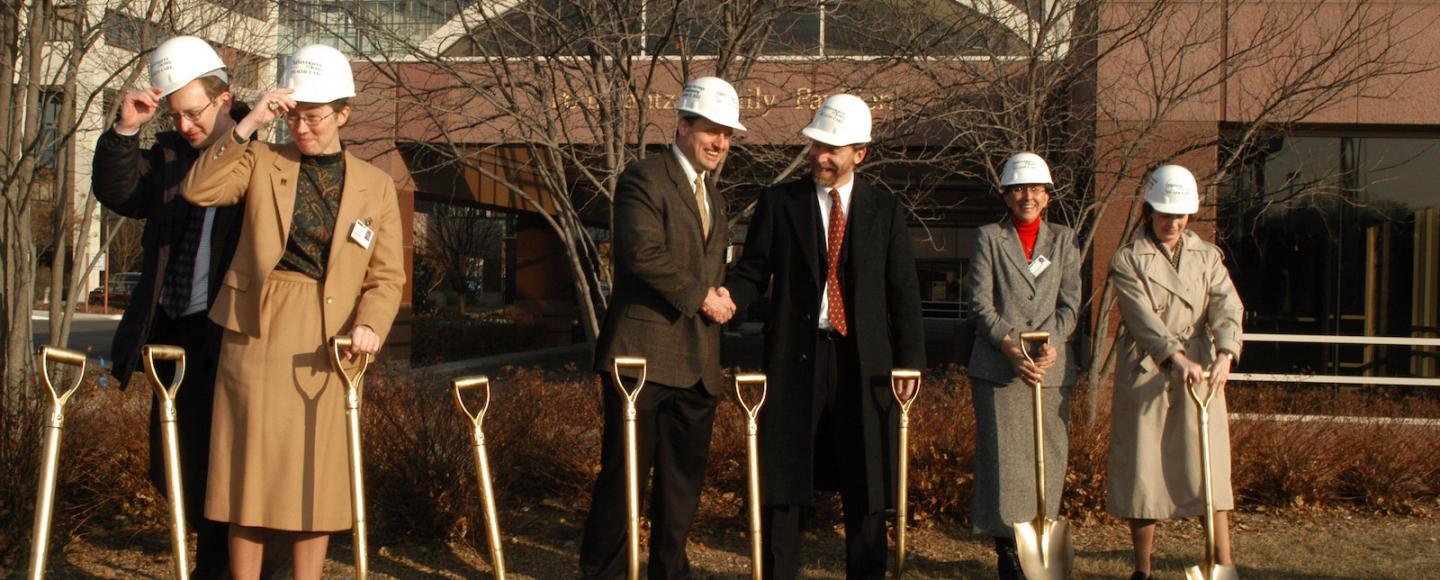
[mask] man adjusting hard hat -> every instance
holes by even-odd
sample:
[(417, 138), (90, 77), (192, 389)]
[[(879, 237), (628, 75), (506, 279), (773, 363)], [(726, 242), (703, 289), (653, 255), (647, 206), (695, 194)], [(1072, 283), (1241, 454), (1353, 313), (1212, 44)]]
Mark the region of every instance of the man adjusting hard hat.
[[(773, 318), (766, 336), (766, 372), (771, 388), (759, 419), (764, 552), (762, 562), (765, 578), (800, 578), (802, 511), (814, 505), (815, 490), (840, 491), (845, 525), (847, 578), (884, 578), (887, 552), (885, 510), (894, 504), (896, 434), (899, 416), (890, 393), (890, 371), (895, 368), (924, 368), (924, 346), (918, 281), (904, 205), (897, 198), (854, 173), (872, 142), (871, 111), (860, 97), (841, 93), (827, 98), (801, 133), (809, 139), (810, 175), (760, 193), (741, 261), (726, 279), (726, 288), (741, 309), (769, 291)], [(901, 388), (904, 397), (916, 386), (912, 383)]]
[[(601, 471), (597, 476), (581, 544), (580, 565), (583, 578), (621, 578), (627, 567), (627, 475), (622, 398), (615, 390), (613, 370), (616, 357), (644, 357), (648, 362), (647, 379), (637, 401), (639, 488), (644, 490), (653, 464), (655, 479), (649, 503), (652, 511), (649, 569), (650, 578), (686, 578), (690, 576), (686, 544), (702, 488), (717, 401), (725, 393), (719, 356), (720, 327), (735, 311), (727, 296), (716, 290), (724, 280), (726, 251), (729, 241), (725, 201), (716, 187), (715, 172), (726, 157), (733, 132), (741, 129), (738, 94), (728, 82), (713, 76), (690, 80), (676, 102), (677, 120), (674, 143), (669, 150), (631, 163), (621, 175), (614, 198), (614, 286), (611, 304), (598, 337), (595, 368), (604, 382), (604, 427), (601, 445)], [(629, 387), (639, 376), (636, 368), (621, 368)]]
[[(227, 134), (249, 108), (233, 101), (224, 63), (206, 41), (189, 35), (168, 39), (153, 50), (149, 63), (150, 88), (125, 94), (115, 123), (97, 139), (93, 161), (93, 189), (98, 202), (118, 214), (144, 221), (142, 276), (112, 341), (112, 371), (124, 389), (139, 364), (141, 347), (150, 343), (177, 345), (186, 350), (188, 367), (175, 401), (185, 514), (198, 539), (193, 578), (222, 578), (228, 573), (227, 525), (203, 519), (217, 350), (221, 331), (207, 316), (235, 250), (242, 214), (239, 208), (201, 208), (183, 199), (181, 177), (188, 173), (202, 149)], [(163, 494), (165, 488), (159, 413), (153, 409), (150, 418), (151, 480)], [(172, 115), (176, 130), (157, 133), (152, 147), (141, 148), (139, 132), (164, 109)]]

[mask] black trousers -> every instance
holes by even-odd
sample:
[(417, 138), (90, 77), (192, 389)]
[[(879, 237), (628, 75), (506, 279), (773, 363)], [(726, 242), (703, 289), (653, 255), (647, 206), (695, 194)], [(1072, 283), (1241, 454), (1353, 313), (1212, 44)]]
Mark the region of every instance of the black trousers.
[[(222, 329), (203, 312), (172, 319), (157, 305), (150, 343), (178, 346), (186, 351), (186, 372), (175, 401), (182, 486), (187, 525), (197, 536), (194, 579), (227, 578), (229, 573), (228, 524), (203, 518), (207, 482), (214, 387)], [(160, 422), (158, 398), (153, 396), (149, 421), (150, 457), (150, 479), (163, 496), (167, 492), (164, 458), (164, 442)], [(158, 363), (157, 372), (167, 388), (173, 372), (169, 363)], [(154, 389), (145, 378), (144, 388)]]
[[(823, 332), (818, 335), (815, 352), (814, 407), (817, 411), (812, 417), (815, 480), (817, 488), (840, 491), (845, 532), (846, 558), (846, 577), (850, 579), (881, 579), (885, 576), (887, 551), (886, 528), (883, 506), (868, 506), (867, 468), (864, 458), (864, 437), (861, 419), (862, 394), (857, 350), (853, 339)], [(767, 505), (762, 512), (764, 578), (786, 580), (798, 578), (801, 561), (801, 515), (804, 505)]]
[[(691, 577), (685, 543), (697, 509), (708, 459), (717, 400), (698, 384), (683, 389), (647, 382), (636, 401), (637, 452), (640, 494), (643, 503), (653, 467), (653, 485), (648, 504), (651, 527), (648, 566), (649, 579), (681, 579)], [(624, 400), (615, 392), (612, 377), (604, 376), (604, 423), (601, 447), (601, 470), (594, 485), (591, 507), (585, 523), (580, 554), (581, 573), (585, 579), (623, 578), (628, 568), (628, 513)]]

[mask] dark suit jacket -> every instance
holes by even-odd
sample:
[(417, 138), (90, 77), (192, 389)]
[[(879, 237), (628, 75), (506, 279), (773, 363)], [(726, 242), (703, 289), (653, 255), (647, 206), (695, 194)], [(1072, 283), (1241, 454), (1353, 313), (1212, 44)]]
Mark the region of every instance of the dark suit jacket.
[(609, 374), (615, 357), (636, 356), (648, 359), (647, 380), (674, 387), (688, 387), (700, 381), (715, 396), (724, 392), (719, 359), (720, 328), (698, 312), (710, 287), (719, 287), (724, 280), (725, 254), (729, 241), (725, 205), (713, 181), (706, 181), (713, 221), (708, 241), (702, 231), (698, 205), (678, 159), (669, 150), (632, 163), (621, 175), (614, 201), (615, 230), (613, 247), (614, 283), (610, 304), (598, 338), (594, 369)]
[[(766, 346), (765, 365), (770, 390), (760, 417), (763, 504), (808, 504), (813, 501), (814, 451), (810, 432), (814, 398), (813, 362), (821, 294), (826, 275), (819, 213), (813, 180), (808, 177), (761, 192), (740, 261), (725, 282), (741, 309), (771, 289), (772, 317), (765, 325)], [(865, 391), (862, 418), (870, 506), (893, 505), (897, 416), (889, 379), (891, 368), (924, 368), (924, 337), (917, 275), (906, 217), (908, 212), (894, 195), (876, 189), (858, 177), (852, 196), (842, 254), (842, 289), (850, 334), (858, 345), (861, 386)]]
[[(180, 195), (185, 177), (200, 154), (177, 132), (159, 133), (152, 148), (141, 150), (139, 136), (122, 136), (112, 129), (103, 133), (97, 142), (93, 160), (92, 189), (98, 201), (113, 212), (134, 219), (143, 220), (141, 277), (114, 336), (111, 349), (112, 373), (124, 387), (139, 364), (139, 348), (152, 340), (152, 325), (172, 249), (178, 248), (189, 213), (205, 210), (189, 203)], [(242, 207), (218, 208), (213, 222), (210, 248), (208, 297), (212, 304), (234, 253), (243, 217)], [(249, 109), (237, 103), (231, 110), (232, 119), (239, 120)]]

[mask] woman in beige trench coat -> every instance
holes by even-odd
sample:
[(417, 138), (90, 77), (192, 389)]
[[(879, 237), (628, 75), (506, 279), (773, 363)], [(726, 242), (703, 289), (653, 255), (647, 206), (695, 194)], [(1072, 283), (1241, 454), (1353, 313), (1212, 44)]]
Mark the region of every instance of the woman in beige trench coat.
[(1198, 412), (1188, 395), (1185, 385), (1200, 382), (1206, 369), (1211, 373), (1211, 386), (1218, 390), (1210, 407), (1211, 459), (1219, 558), (1221, 564), (1231, 564), (1228, 513), (1234, 506), (1230, 478), (1230, 449), (1224, 388), (1231, 366), (1240, 354), (1243, 306), (1224, 265), (1222, 251), (1185, 228), (1198, 207), (1198, 187), (1189, 170), (1171, 164), (1154, 170), (1146, 190), (1142, 234), (1112, 257), (1110, 270), (1124, 324), (1117, 346), (1117, 361), (1108, 467), (1108, 512), (1129, 520), (1134, 548), (1134, 580), (1149, 579), (1156, 520), (1204, 515), (1204, 502), (1198, 442)]
[[(247, 117), (199, 158), (187, 179), (185, 197), (199, 206), (245, 204), (244, 221), (236, 254), (217, 295), (210, 317), (225, 328), (216, 382), (205, 517), (228, 523), (232, 576), (238, 580), (258, 579), (266, 540), (291, 541), (294, 579), (321, 578), (330, 533), (351, 528), (352, 517), (342, 385), (330, 364), (325, 345), (330, 336), (346, 334), (353, 340), (352, 354), (378, 352), (396, 315), (404, 282), (401, 224), (393, 181), (386, 173), (344, 151), (338, 133), (349, 117), (354, 87), (348, 60), (334, 48), (314, 44), (295, 51), (284, 88), (264, 94)], [(284, 116), (295, 143), (276, 146), (250, 139), (256, 130)]]

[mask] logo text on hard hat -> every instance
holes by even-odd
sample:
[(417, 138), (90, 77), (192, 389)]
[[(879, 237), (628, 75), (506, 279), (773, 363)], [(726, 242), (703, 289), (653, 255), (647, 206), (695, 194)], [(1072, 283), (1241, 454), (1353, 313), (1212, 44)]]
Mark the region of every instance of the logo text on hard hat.
[(839, 109), (827, 107), (817, 111), (817, 117), (825, 118), (833, 121), (837, 124), (843, 124), (845, 120), (845, 113)]

